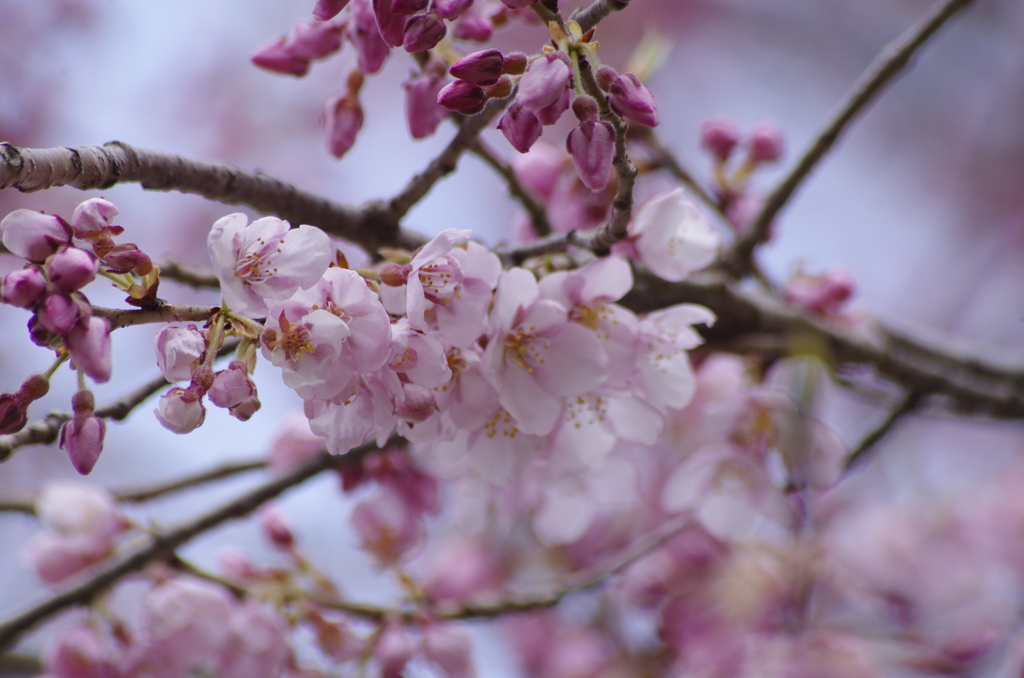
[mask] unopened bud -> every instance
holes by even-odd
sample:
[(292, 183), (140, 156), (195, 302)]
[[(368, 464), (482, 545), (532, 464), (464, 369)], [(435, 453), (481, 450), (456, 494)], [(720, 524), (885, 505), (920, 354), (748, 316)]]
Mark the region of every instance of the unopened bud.
[(317, 1), (312, 13), (315, 18), (320, 21), (325, 21), (329, 20), (335, 16), (348, 5), (349, 0), (317, 0)]
[(589, 96), (583, 95), (576, 97), (572, 103), (572, 109), (574, 114), (580, 122), (591, 122), (597, 120), (599, 111), (597, 101)]
[(607, 65), (603, 65), (595, 72), (595, 78), (600, 88), (604, 91), (609, 91), (612, 83), (619, 75), (615, 69)]
[(33, 266), (9, 273), (0, 283), (0, 299), (5, 303), (21, 308), (31, 309), (41, 300), (46, 286), (46, 282), (41, 272)]
[(740, 139), (740, 133), (738, 127), (730, 121), (721, 119), (713, 119), (704, 122), (700, 129), (700, 139), (702, 147), (710, 152), (718, 161), (723, 162), (727, 161)]
[(424, 52), (436, 46), (444, 37), (447, 31), (445, 24), (438, 17), (435, 13), (426, 13), (413, 16), (406, 23), (402, 45), (405, 50), (410, 53)]
[(443, 87), (438, 95), (437, 103), (449, 110), (467, 115), (474, 114), (482, 110), (486, 102), (487, 98), (482, 88), (464, 80), (458, 80)]
[(277, 546), (287, 550), (292, 548), (295, 540), (294, 535), (290, 527), (280, 513), (272, 508), (263, 512), (261, 519), (261, 527), (265, 535), (271, 542)]
[(632, 124), (654, 127), (659, 123), (656, 104), (653, 96), (649, 90), (642, 84), (637, 76), (631, 73), (625, 73), (612, 80), (608, 88), (611, 108), (619, 115)]
[(533, 112), (518, 103), (513, 103), (506, 111), (498, 123), (498, 127), (512, 146), (521, 153), (526, 153), (540, 137), (542, 133), (542, 127), (541, 123)]
[(566, 147), (572, 158), (580, 179), (587, 188), (594, 192), (600, 192), (606, 187), (611, 177), (615, 140), (614, 130), (610, 122), (582, 122), (567, 137)]
[(504, 59), (500, 51), (493, 48), (468, 55), (457, 61), (450, 67), (449, 72), (452, 76), (480, 86), (489, 86), (497, 83), (503, 71)]
[(49, 257), (46, 263), (46, 268), (50, 281), (59, 291), (68, 293), (80, 290), (94, 280), (98, 269), (98, 261), (88, 251), (75, 247), (67, 247)]
[(77, 415), (85, 414), (90, 415), (95, 411), (95, 397), (91, 391), (87, 390), (81, 390), (76, 392), (72, 399), (72, 410)]
[(389, 286), (396, 287), (406, 284), (412, 268), (409, 264), (404, 265), (388, 262), (381, 266), (379, 270), (379, 275), (382, 283)]
[(767, 123), (756, 125), (752, 132), (749, 143), (749, 162), (756, 164), (775, 162), (782, 157), (784, 146), (783, 134), (777, 126)]
[(309, 71), (310, 63), (308, 59), (304, 59), (293, 54), (286, 47), (284, 38), (280, 38), (262, 47), (250, 57), (251, 63), (265, 70), (286, 75), (303, 76)]
[(490, 98), (504, 98), (510, 96), (513, 90), (514, 84), (510, 76), (502, 75), (496, 83), (489, 87), (485, 88), (485, 94)]
[(505, 56), (503, 64), (502, 73), (515, 76), (522, 75), (525, 71), (528, 64), (528, 58), (526, 54), (516, 52)]

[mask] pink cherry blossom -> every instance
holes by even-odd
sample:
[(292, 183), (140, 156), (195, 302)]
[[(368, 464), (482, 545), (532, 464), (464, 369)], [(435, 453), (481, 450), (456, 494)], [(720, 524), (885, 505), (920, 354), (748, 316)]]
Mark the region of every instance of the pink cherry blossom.
[(373, 654), (380, 667), (382, 678), (398, 678), (406, 664), (412, 659), (416, 649), (413, 640), (408, 632), (400, 622), (390, 621), (383, 626), (377, 639)]
[(17, 209), (0, 220), (0, 230), (4, 247), (11, 253), (35, 263), (43, 263), (46, 259), (71, 241), (71, 229), (58, 217), (24, 209)]
[(554, 52), (541, 56), (530, 63), (520, 81), (516, 100), (527, 108), (535, 112), (555, 103), (569, 86), (571, 76), (568, 58), (564, 53)]
[(288, 223), (273, 217), (266, 217), (248, 224), (245, 215), (239, 213), (227, 216), (215, 222), (207, 240), (210, 257), (221, 285), (224, 302), (232, 311), (248, 317), (261, 318), (267, 315), (268, 302), (279, 301), (289, 297), (297, 290), (313, 287), (332, 261), (333, 253), (328, 236), (318, 228), (306, 225), (291, 230)]
[(78, 247), (67, 247), (50, 256), (46, 262), (46, 268), (50, 281), (59, 291), (67, 293), (77, 291), (87, 285), (94, 280), (100, 264), (93, 255)]
[(719, 237), (691, 203), (684, 199), (682, 189), (676, 189), (646, 202), (636, 214), (628, 229), (641, 262), (657, 275), (669, 281), (680, 281), (691, 273), (708, 265), (715, 257), (719, 243)]
[(158, 407), (154, 412), (161, 425), (175, 433), (182, 434), (188, 433), (201, 426), (205, 418), (205, 409), (201, 400), (201, 394), (192, 388), (186, 389), (174, 387), (161, 397), (158, 403)]
[(111, 643), (102, 637), (90, 626), (83, 623), (79, 623), (63, 630), (44, 655), (43, 664), (48, 675), (57, 678), (120, 678), (117, 653)]
[(33, 266), (29, 266), (20, 270), (12, 272), (5, 276), (0, 283), (0, 301), (21, 308), (31, 309), (40, 301), (43, 296), (46, 286), (46, 281), (39, 269)]
[(156, 353), (157, 365), (160, 371), (170, 383), (191, 379), (193, 368), (206, 351), (206, 339), (195, 325), (190, 325), (186, 327), (170, 326), (162, 329), (154, 338), (154, 346)]
[(109, 201), (103, 198), (92, 198), (79, 204), (73, 212), (70, 224), (77, 237), (92, 241), (107, 240), (113, 235), (118, 235), (121, 231), (120, 227), (112, 226), (113, 218), (119, 215), (119, 209)]
[(257, 604), (250, 602), (233, 609), (227, 629), (227, 637), (220, 649), (216, 662), (216, 675), (220, 678), (279, 678), (291, 654), (282, 622)]

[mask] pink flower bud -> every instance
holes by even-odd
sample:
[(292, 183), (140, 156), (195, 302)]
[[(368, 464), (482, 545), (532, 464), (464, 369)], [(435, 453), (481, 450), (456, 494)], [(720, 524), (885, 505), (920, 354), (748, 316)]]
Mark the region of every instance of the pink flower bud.
[(811, 276), (799, 273), (785, 285), (785, 296), (786, 300), (797, 305), (814, 314), (833, 317), (840, 314), (844, 305), (856, 293), (856, 285), (849, 270), (841, 267), (833, 268), (818, 276)]
[(434, 10), (440, 18), (447, 20), (453, 20), (458, 18), (472, 6), (474, 0), (434, 0)]
[(283, 549), (290, 550), (294, 545), (294, 535), (291, 529), (279, 511), (273, 509), (269, 509), (262, 512), (260, 524), (264, 534), (273, 544)]
[(118, 273), (126, 273), (132, 271), (141, 276), (148, 274), (152, 269), (152, 263), (150, 257), (144, 253), (133, 243), (122, 243), (111, 248), (100, 251), (102, 262), (105, 268), (111, 272)]
[(254, 391), (253, 395), (233, 407), (229, 408), (229, 414), (240, 421), (244, 422), (249, 420), (261, 407), (261, 403), (256, 396)]
[(540, 123), (546, 126), (556, 124), (569, 107), (570, 103), (570, 88), (566, 87), (557, 100), (546, 107), (536, 111), (536, 115)]
[(96, 382), (103, 383), (109, 380), (112, 370), (112, 361), (110, 335), (110, 323), (105, 318), (91, 316), (76, 324), (65, 337), (65, 344), (76, 368), (81, 370)]
[(476, 85), (487, 86), (495, 84), (502, 74), (504, 59), (502, 53), (495, 49), (489, 49), (471, 54), (458, 60), (450, 67), (449, 72), (454, 77), (471, 82)]
[(372, 5), (378, 30), (385, 43), (392, 47), (403, 46), (404, 36), (406, 30), (407, 18), (391, 11), (393, 0), (373, 0)]
[(82, 314), (82, 310), (78, 303), (68, 294), (51, 294), (46, 297), (38, 309), (38, 317), (41, 325), (54, 334), (62, 336), (67, 334), (78, 321)]
[[(403, 84), (406, 90), (405, 101), (405, 113), (411, 136), (415, 139), (425, 138), (433, 134), (441, 122), (449, 112), (437, 103), (438, 95), (444, 84), (445, 79), (443, 66), (434, 61), (423, 74), (415, 75)], [(440, 68), (435, 68), (435, 63)]]
[(312, 12), (315, 19), (319, 21), (327, 21), (335, 16), (348, 5), (349, 0), (317, 0), (316, 4)]
[(413, 268), (408, 264), (402, 265), (390, 262), (380, 266), (379, 275), (382, 283), (389, 286), (398, 287), (407, 283), (409, 274)]
[(598, 85), (603, 91), (608, 92), (615, 79), (619, 77), (619, 75), (615, 69), (607, 65), (603, 65), (595, 72), (595, 79)]
[(653, 96), (649, 90), (642, 84), (637, 76), (631, 73), (626, 73), (614, 79), (610, 84), (608, 90), (612, 109), (631, 124), (653, 127), (658, 126), (658, 120), (656, 104)]
[(430, 49), (437, 45), (444, 37), (447, 31), (445, 24), (438, 17), (435, 13), (426, 13), (413, 16), (408, 21), (405, 27), (403, 46), (406, 51), (410, 53), (422, 52)]
[(265, 70), (286, 75), (303, 76), (308, 72), (310, 65), (309, 60), (294, 55), (286, 46), (286, 38), (280, 38), (264, 46), (250, 57), (251, 63)]
[(124, 230), (119, 227), (112, 226), (112, 220), (119, 214), (119, 210), (110, 202), (102, 198), (93, 198), (80, 203), (74, 210), (70, 224), (76, 236), (85, 240), (107, 239), (112, 235), (118, 235)]
[(392, 49), (383, 40), (374, 23), (368, 29), (357, 25), (351, 26), (348, 33), (348, 38), (353, 44), (357, 52), (359, 71), (368, 74), (376, 73), (381, 67)]
[(395, 14), (405, 16), (412, 15), (425, 10), (429, 5), (429, 0), (392, 0), (391, 5), (391, 11)]
[(530, 63), (520, 81), (518, 93), (516, 98), (519, 103), (533, 111), (538, 111), (556, 102), (569, 86), (571, 75), (567, 56), (559, 51), (541, 56)]
[(154, 338), (154, 345), (158, 367), (169, 383), (191, 379), (192, 367), (203, 355), (206, 349), (206, 342), (204, 337), (194, 324), (187, 327), (178, 327), (172, 326), (162, 329)]
[(0, 434), (7, 434), (14, 433), (22, 429), (27, 422), (27, 410), (28, 402), (18, 393), (0, 393)]
[(610, 123), (589, 121), (582, 123), (571, 131), (566, 142), (566, 147), (573, 161), (580, 179), (584, 185), (593, 192), (603, 191), (611, 177), (615, 146), (614, 129)]
[(451, 624), (431, 623), (422, 628), (422, 644), (424, 656), (438, 666), (447, 678), (472, 678), (475, 674), (471, 657), (472, 649), (472, 640), (466, 632), (455, 628)]
[(218, 372), (215, 377), (207, 395), (211, 402), (218, 407), (229, 408), (235, 407), (245, 401), (255, 396), (256, 392), (255, 386), (249, 378), (247, 369), (244, 363), (236, 360), (232, 361), (228, 369)]
[(498, 123), (498, 127), (512, 146), (521, 153), (526, 153), (540, 137), (542, 133), (542, 126), (536, 115), (516, 101), (507, 109)]
[(398, 622), (388, 622), (381, 630), (374, 648), (374, 657), (380, 666), (382, 678), (396, 678), (401, 675), (401, 671), (413, 656), (415, 652), (415, 645), (407, 630)]
[(43, 664), (47, 674), (59, 678), (113, 678), (120, 675), (117, 664), (117, 656), (112, 646), (98, 635), (90, 626), (81, 623), (64, 630), (47, 650), (44, 656)]
[(326, 135), (326, 142), (328, 150), (335, 158), (342, 158), (354, 144), (358, 133), (364, 123), (364, 113), (357, 96), (351, 92), (347, 92), (328, 99), (325, 105), (324, 120)]
[(191, 388), (185, 389), (178, 387), (174, 387), (161, 397), (157, 408), (154, 412), (158, 420), (167, 429), (179, 434), (189, 433), (202, 425), (205, 418), (205, 410), (197, 391)]
[(528, 64), (528, 55), (518, 52), (505, 55), (503, 63), (502, 73), (509, 75), (522, 75), (525, 71)]
[(344, 23), (314, 22), (299, 22), (286, 38), (283, 48), (290, 54), (299, 59), (310, 61), (323, 58), (341, 49), (343, 35), (345, 27)]
[(95, 465), (102, 451), (105, 432), (105, 422), (100, 418), (93, 416), (89, 414), (77, 414), (60, 429), (59, 447), (66, 450), (72, 464), (79, 474), (88, 475)]
[(3, 244), (9, 252), (35, 263), (43, 263), (46, 259), (71, 241), (71, 229), (58, 217), (20, 208), (7, 215), (0, 223)]
[(715, 158), (721, 162), (727, 161), (740, 139), (740, 131), (736, 125), (730, 121), (722, 119), (713, 119), (703, 122), (700, 129), (700, 139), (702, 147), (710, 152)]
[(46, 280), (38, 269), (31, 266), (11, 273), (4, 277), (0, 285), (0, 301), (21, 308), (31, 309), (40, 301), (45, 290)]
[(94, 280), (99, 266), (98, 262), (93, 255), (82, 249), (75, 247), (67, 247), (49, 257), (46, 263), (46, 268), (50, 281), (59, 291), (68, 293), (80, 290)]
[(462, 15), (455, 24), (453, 34), (456, 39), (485, 43), (490, 40), (493, 34), (494, 26), (493, 22), (487, 17), (471, 11)]
[(777, 126), (767, 123), (763, 123), (755, 126), (751, 134), (749, 142), (748, 161), (755, 164), (775, 162), (781, 158), (784, 150), (784, 140), (782, 132)]
[(437, 103), (448, 110), (467, 115), (472, 115), (482, 110), (486, 102), (486, 95), (481, 87), (462, 80), (458, 80), (445, 86), (438, 94)]

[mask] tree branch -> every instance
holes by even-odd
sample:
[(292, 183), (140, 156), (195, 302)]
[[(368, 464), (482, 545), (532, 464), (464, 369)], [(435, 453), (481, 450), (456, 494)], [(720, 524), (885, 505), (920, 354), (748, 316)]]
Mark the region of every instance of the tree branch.
[(277, 216), (295, 225), (308, 224), (316, 226), (335, 236), (354, 242), (371, 251), (385, 245), (414, 249), (424, 242), (422, 236), (402, 229), (397, 220), (385, 221), (372, 209), (361, 210), (332, 202), (260, 172), (248, 173), (225, 164), (199, 161), (164, 152), (136, 148), (115, 140), (99, 147), (35, 149), (21, 148), (8, 143), (0, 143), (0, 189), (15, 188), (26, 193), (66, 185), (82, 190), (105, 189), (119, 183), (139, 183), (145, 189), (196, 194), (221, 203), (248, 206), (261, 213)]
[(755, 249), (765, 239), (771, 222), (804, 180), (833, 146), (848, 125), (881, 91), (892, 79), (904, 70), (912, 56), (950, 19), (971, 4), (974, 0), (941, 0), (914, 26), (884, 48), (857, 81), (811, 145), (786, 177), (769, 193), (761, 210), (752, 222), (748, 231), (739, 238), (722, 262), (734, 276), (741, 277), (750, 272), (750, 264)]
[(844, 462), (844, 470), (848, 471), (855, 466), (863, 462), (869, 452), (892, 428), (900, 419), (917, 408), (921, 398), (919, 394), (912, 391), (906, 395), (900, 404), (890, 412), (884, 420), (874, 429), (866, 435), (856, 447), (849, 454)]
[(640, 141), (650, 149), (653, 155), (650, 159), (648, 169), (663, 169), (667, 171), (717, 214), (725, 219), (720, 202), (705, 190), (674, 154), (662, 145), (659, 139), (652, 129), (638, 128), (635, 135), (632, 131), (630, 135)]
[(548, 219), (546, 207), (521, 184), (511, 166), (498, 157), (492, 149), (479, 138), (470, 147), (470, 151), (482, 159), (504, 178), (508, 186), (509, 193), (519, 201), (530, 217), (534, 232), (541, 237), (551, 234), (552, 228)]
[(219, 309), (215, 307), (194, 305), (177, 305), (164, 303), (161, 307), (154, 309), (113, 309), (93, 306), (93, 314), (108, 319), (112, 330), (143, 324), (180, 322), (204, 322), (210, 319)]
[[(0, 653), (8, 649), (26, 632), (42, 621), (67, 608), (86, 604), (99, 594), (125, 576), (141, 569), (154, 560), (170, 555), (177, 548), (199, 535), (232, 519), (243, 517), (274, 497), (327, 469), (359, 462), (369, 453), (378, 449), (376, 444), (370, 443), (352, 450), (345, 455), (335, 456), (324, 452), (314, 460), (281, 477), (275, 478), (177, 528), (156, 535), (151, 542), (69, 590), (57, 594), (28, 610), (0, 623)], [(400, 440), (393, 438), (387, 444), (397, 444)]]
[(171, 280), (195, 288), (210, 288), (217, 289), (221, 286), (218, 279), (212, 271), (192, 269), (183, 265), (175, 259), (169, 258), (157, 263), (161, 279)]
[(584, 33), (597, 26), (597, 24), (612, 13), (625, 9), (629, 4), (629, 0), (596, 0), (589, 6), (578, 10), (571, 15), (570, 20), (576, 21), (580, 26)]

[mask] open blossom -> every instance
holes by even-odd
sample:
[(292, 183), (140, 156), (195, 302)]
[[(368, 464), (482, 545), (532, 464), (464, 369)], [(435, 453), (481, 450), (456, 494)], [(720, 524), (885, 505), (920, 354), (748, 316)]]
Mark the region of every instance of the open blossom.
[(268, 302), (286, 299), (299, 289), (307, 289), (316, 283), (329, 265), (333, 254), (328, 236), (315, 226), (303, 225), (291, 230), (288, 223), (273, 217), (266, 217), (248, 224), (245, 215), (238, 213), (221, 218), (214, 224), (207, 241), (210, 257), (220, 284), (225, 304), (235, 313), (254, 318), (266, 317)]
[(90, 626), (84, 623), (79, 623), (62, 631), (56, 640), (48, 649), (43, 658), (43, 665), (47, 676), (58, 678), (117, 678), (121, 675), (118, 666), (118, 654), (112, 644), (100, 635)]
[(700, 215), (692, 204), (684, 199), (682, 189), (676, 189), (650, 200), (642, 206), (629, 226), (628, 231), (641, 262), (658, 276), (673, 282), (682, 280), (692, 272), (707, 266), (714, 259), (719, 243), (718, 235)]

